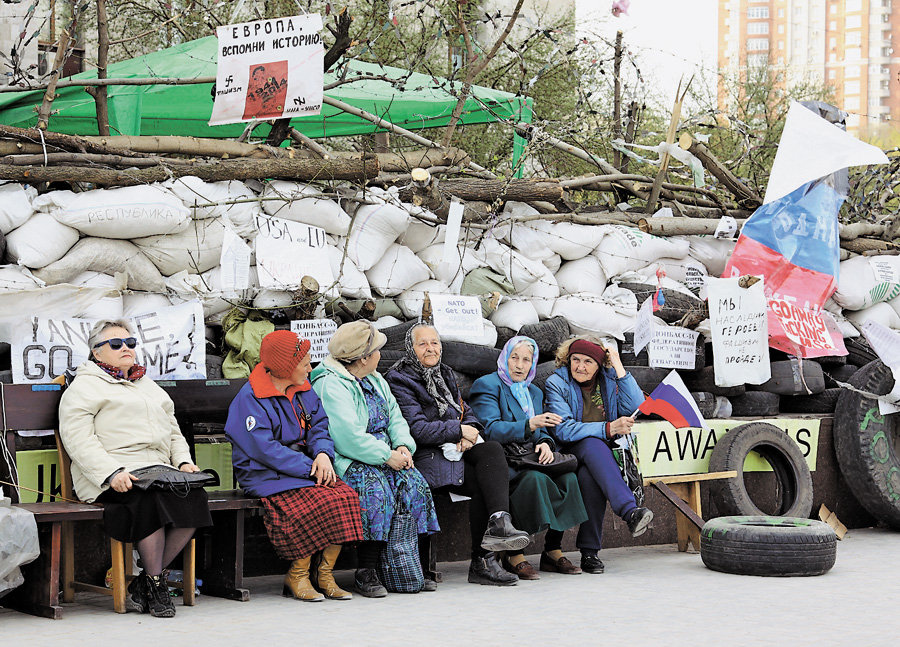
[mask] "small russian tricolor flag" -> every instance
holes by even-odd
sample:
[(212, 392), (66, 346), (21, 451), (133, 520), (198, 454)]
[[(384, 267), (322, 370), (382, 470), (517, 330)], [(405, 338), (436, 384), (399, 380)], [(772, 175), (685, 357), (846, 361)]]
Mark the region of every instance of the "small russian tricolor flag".
[(698, 427), (709, 428), (689, 391), (676, 371), (672, 370), (639, 407), (640, 412), (646, 414), (657, 414), (669, 422), (676, 428)]

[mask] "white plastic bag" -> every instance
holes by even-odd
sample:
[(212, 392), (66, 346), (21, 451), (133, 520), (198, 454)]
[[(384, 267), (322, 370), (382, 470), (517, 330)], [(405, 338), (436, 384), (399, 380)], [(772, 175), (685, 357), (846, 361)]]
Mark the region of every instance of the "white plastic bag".
[(19, 567), (31, 562), (40, 555), (39, 540), (36, 521), (33, 514), (21, 508), (11, 506), (11, 499), (0, 497), (0, 596), (21, 585), (24, 581)]
[(493, 239), (486, 238), (483, 242), (481, 252), (488, 266), (497, 273), (502, 274), (512, 283), (516, 292), (521, 292), (547, 273), (547, 269), (541, 263), (515, 251)]
[(443, 243), (446, 233), (446, 225), (434, 225), (412, 218), (408, 227), (400, 236), (397, 242), (411, 249), (414, 253), (418, 254), (423, 250), (432, 245)]
[(408, 248), (394, 243), (389, 246), (380, 260), (365, 273), (369, 283), (374, 291), (383, 296), (396, 296), (413, 285), (431, 278), (431, 273), (427, 265), (421, 260)]
[(284, 200), (267, 199), (262, 202), (263, 210), (270, 215), (323, 228), (327, 233), (345, 237), (350, 229), (351, 218), (336, 200), (312, 196), (321, 195), (321, 189), (302, 183), (277, 180), (267, 183), (262, 198), (282, 197)]
[(79, 236), (78, 230), (58, 222), (54, 217), (45, 213), (37, 213), (18, 228), (7, 235), (7, 252), (10, 258), (29, 268), (42, 268), (62, 258), (75, 244), (78, 240)]
[(130, 319), (139, 315), (154, 312), (172, 305), (168, 295), (148, 292), (132, 292), (123, 294), (123, 306), (122, 317)]

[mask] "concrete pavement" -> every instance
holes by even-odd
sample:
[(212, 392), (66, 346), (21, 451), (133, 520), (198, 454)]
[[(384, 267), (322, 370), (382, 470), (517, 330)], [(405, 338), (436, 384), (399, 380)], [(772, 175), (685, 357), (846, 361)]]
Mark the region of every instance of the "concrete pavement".
[[(838, 546), (837, 564), (827, 575), (809, 578), (763, 578), (720, 574), (704, 568), (699, 554), (679, 554), (673, 545), (620, 548), (602, 551), (606, 574), (569, 576), (543, 573), (541, 580), (503, 589), (466, 583), (467, 561), (441, 565), (445, 577), (437, 592), (412, 595), (392, 594), (380, 601), (359, 597), (347, 602), (304, 603), (281, 597), (280, 577), (249, 578), (251, 601), (244, 603), (200, 596), (194, 608), (178, 607), (175, 619), (158, 619), (134, 613), (114, 614), (110, 597), (80, 593), (61, 621), (42, 620), (0, 608), (0, 645), (20, 647), (75, 645), (165, 646), (314, 645), (318, 647), (423, 645), (436, 646), (588, 645), (743, 646), (846, 644), (856, 646), (896, 645), (900, 636), (900, 533), (879, 529), (852, 530)], [(352, 572), (338, 572), (338, 582), (348, 586)]]

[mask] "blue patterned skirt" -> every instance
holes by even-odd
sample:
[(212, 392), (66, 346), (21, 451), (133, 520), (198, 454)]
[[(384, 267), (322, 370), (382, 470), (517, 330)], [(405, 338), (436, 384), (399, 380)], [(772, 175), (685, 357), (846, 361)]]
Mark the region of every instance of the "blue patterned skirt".
[(359, 495), (361, 510), (364, 540), (387, 541), (393, 516), (396, 511), (408, 511), (416, 524), (418, 534), (433, 534), (440, 530), (430, 488), (421, 473), (416, 469), (394, 470), (386, 465), (372, 465), (353, 461), (342, 476), (342, 480), (355, 490)]

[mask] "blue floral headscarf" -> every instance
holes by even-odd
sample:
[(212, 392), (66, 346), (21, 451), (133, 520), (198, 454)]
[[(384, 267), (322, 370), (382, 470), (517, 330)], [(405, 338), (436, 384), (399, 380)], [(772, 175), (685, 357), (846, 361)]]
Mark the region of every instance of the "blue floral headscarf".
[[(514, 336), (504, 346), (497, 361), (499, 377), (503, 383), (510, 387), (512, 393), (528, 418), (534, 417), (535, 413), (534, 405), (528, 388), (535, 376), (538, 362), (538, 347), (536, 341), (526, 336)], [(508, 361), (510, 356), (516, 346), (524, 342), (530, 344), (533, 352), (532, 366), (524, 381), (514, 382), (509, 374)]]

